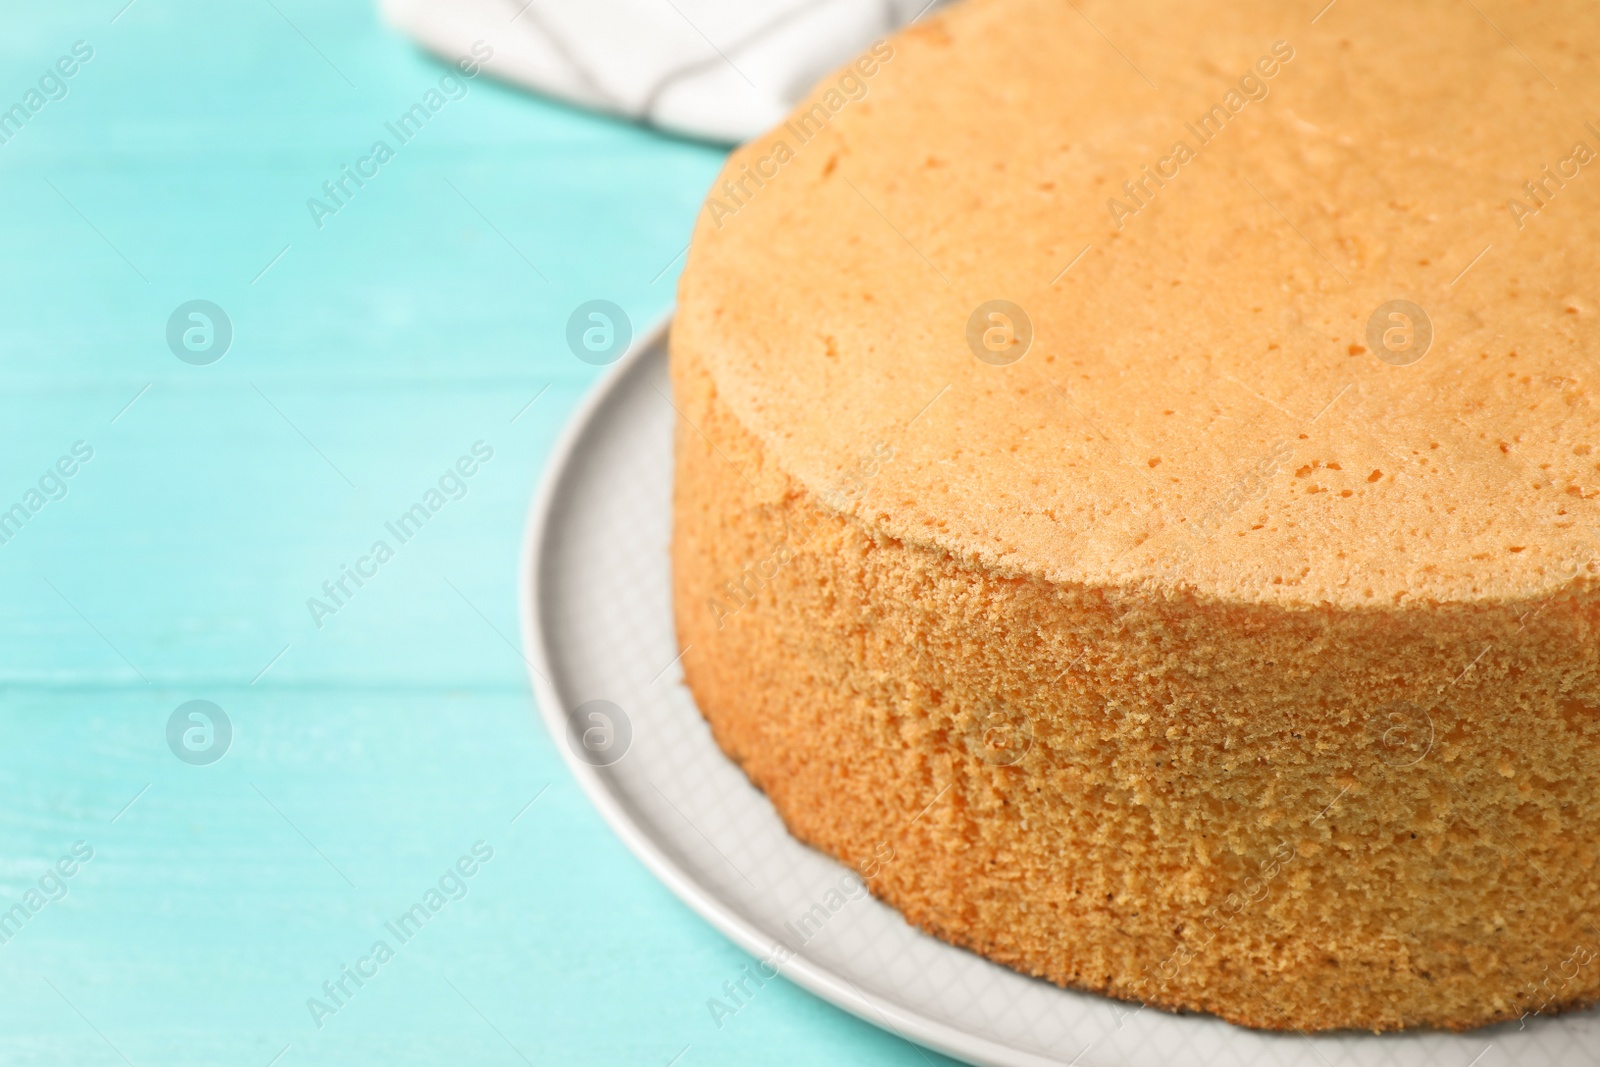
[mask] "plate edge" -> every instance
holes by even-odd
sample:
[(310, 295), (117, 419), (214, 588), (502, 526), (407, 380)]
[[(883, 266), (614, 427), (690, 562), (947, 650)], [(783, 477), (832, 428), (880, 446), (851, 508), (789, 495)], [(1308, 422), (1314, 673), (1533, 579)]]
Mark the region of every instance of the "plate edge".
[[(610, 367), (577, 406), (553, 444), (527, 514), (517, 575), (519, 610), (524, 655), (539, 714), (566, 766), (603, 818), (633, 854), (686, 905), (739, 948), (759, 959), (769, 954), (775, 944), (705, 890), (650, 839), (611, 792), (598, 770), (575, 758), (565, 740), (566, 728), (538, 608), (542, 595), (538, 563), (543, 554), (553, 506), (560, 495), (572, 457), (588, 433), (595, 416), (649, 351), (668, 339), (673, 315), (670, 311), (646, 331), (624, 357)], [(911, 1042), (982, 1067), (1057, 1067), (1065, 1061), (1043, 1057), (993, 1041), (862, 992), (842, 977), (796, 953), (779, 970), (783, 977), (853, 1016)]]

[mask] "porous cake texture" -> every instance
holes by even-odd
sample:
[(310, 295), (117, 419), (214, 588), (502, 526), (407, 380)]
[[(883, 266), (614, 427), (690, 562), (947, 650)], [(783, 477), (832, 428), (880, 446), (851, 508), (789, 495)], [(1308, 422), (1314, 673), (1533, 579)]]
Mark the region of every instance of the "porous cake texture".
[(1600, 116), (1583, 109), (1600, 95), (1600, 7), (1575, 2), (1336, 4), (969, 0), (930, 16), (822, 85), (790, 122), (732, 154), (694, 233), (671, 343), (677, 443), (673, 556), (676, 619), (687, 681), (718, 742), (768, 796), (796, 836), (864, 871), (870, 890), (934, 935), (1052, 983), (1270, 1029), (1465, 1027), (1590, 1004), (1600, 997), (1600, 411), (1596, 405), (1600, 263)]

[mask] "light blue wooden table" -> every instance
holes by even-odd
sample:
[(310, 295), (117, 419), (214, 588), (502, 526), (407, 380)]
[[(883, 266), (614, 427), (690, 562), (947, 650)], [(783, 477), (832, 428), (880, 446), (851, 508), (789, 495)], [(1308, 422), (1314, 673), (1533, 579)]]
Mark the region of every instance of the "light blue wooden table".
[[(925, 1054), (781, 982), (718, 1030), (705, 1005), (746, 958), (674, 899), (618, 843), (577, 790), (536, 718), (518, 651), (514, 573), (526, 506), (555, 433), (599, 372), (570, 355), (562, 336), (569, 311), (592, 297), (616, 300), (642, 329), (668, 310), (690, 224), (722, 153), (545, 102), (477, 78), (317, 225), (307, 204), (448, 71), (387, 30), (361, 0), (9, 2), (0, 7), (0, 107), (25, 110), (0, 126), (0, 446), (0, 716), (0, 1062), (9, 1064), (511, 1064), (915, 1063)], [(234, 336), (219, 362), (185, 363), (167, 345), (168, 316), (196, 298), (223, 308)], [(169, 717), (191, 699), (213, 702), (232, 724), (226, 755), (207, 765), (181, 760), (167, 741)], [(384, 531), (480, 441), (493, 454), (403, 546)], [(306, 602), (350, 565), (370, 575), (316, 620)], [(402, 940), (386, 927), (432, 891), (440, 907)], [(191, 720), (190, 761), (222, 742)], [(394, 558), (360, 562), (384, 538)]]

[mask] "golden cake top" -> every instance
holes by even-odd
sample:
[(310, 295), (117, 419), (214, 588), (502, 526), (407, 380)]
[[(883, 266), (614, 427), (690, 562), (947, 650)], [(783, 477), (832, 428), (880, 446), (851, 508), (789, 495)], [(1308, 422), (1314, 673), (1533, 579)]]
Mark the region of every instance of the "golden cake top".
[(1544, 596), (1574, 580), (1600, 545), (1600, 334), (1600, 8), (1590, 3), (1365, 2), (1192, 4), (1186, 0), (966, 0), (892, 39), (825, 81), (787, 123), (734, 153), (702, 211), (683, 281), (673, 343), (705, 363), (723, 400), (785, 471), (887, 537), (937, 546), (1003, 572), (1117, 587), (1150, 585), (1228, 601), (1353, 607)]

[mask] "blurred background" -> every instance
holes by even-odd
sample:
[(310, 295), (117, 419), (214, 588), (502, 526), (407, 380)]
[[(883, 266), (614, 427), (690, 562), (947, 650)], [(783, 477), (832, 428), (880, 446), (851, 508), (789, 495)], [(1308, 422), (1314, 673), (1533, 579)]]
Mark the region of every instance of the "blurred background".
[[(669, 313), (693, 219), (727, 149), (722, 144), (763, 125), (817, 73), (865, 43), (812, 22), (800, 59), (723, 56), (748, 92), (717, 70), (662, 112), (627, 74), (666, 60), (584, 36), (576, 42), (623, 73), (548, 74), (551, 91), (579, 99), (586, 79), (603, 108), (664, 123), (668, 131), (529, 92), (548, 46), (516, 37), (545, 7), (457, 4), (464, 16), (505, 23), (464, 32), (502, 57), (467, 73), (443, 36), (421, 49), (396, 24), (425, 35), (418, 4), (392, 5), (388, 22), (369, 0), (98, 1), (0, 4), (0, 359), (0, 725), (0, 1061), (9, 1064), (775, 1063), (939, 1061), (779, 981), (719, 1029), (704, 1002), (749, 961), (637, 864), (576, 788), (535, 713), (518, 636), (516, 571), (525, 515), (554, 436), (603, 370), (568, 349), (568, 317), (594, 299), (617, 304), (638, 338)], [(659, 15), (718, 55), (739, 41), (694, 20), (694, 5), (658, 0)], [(916, 13), (846, 4), (857, 37)], [(443, 499), (424, 525), (397, 539), (386, 527), (431, 492)], [(444, 902), (425, 924), (391, 926), (431, 893)]]

